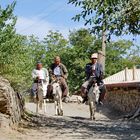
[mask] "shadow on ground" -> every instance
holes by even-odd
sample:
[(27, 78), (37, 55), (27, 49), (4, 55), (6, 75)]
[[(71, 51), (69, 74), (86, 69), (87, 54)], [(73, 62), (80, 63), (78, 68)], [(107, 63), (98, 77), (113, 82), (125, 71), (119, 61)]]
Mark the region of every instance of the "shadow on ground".
[(58, 139), (64, 136), (67, 138), (76, 139), (94, 139), (92, 138), (101, 139), (131, 139), (131, 140), (135, 139), (135, 140), (140, 138), (140, 124), (138, 123), (130, 122), (126, 122), (118, 120), (103, 120), (105, 119), (94, 121), (90, 121), (89, 119), (77, 116), (73, 117), (69, 116), (59, 117), (55, 116), (51, 117), (47, 117), (42, 115), (31, 115), (33, 116), (29, 116), (30, 122), (29, 121), (28, 125), (24, 125), (21, 127), (26, 127), (26, 129), (33, 129), (44, 132), (45, 134), (46, 132), (41, 130), (46, 129), (51, 129), (52, 131), (52, 135), (51, 137), (52, 139), (57, 137)]

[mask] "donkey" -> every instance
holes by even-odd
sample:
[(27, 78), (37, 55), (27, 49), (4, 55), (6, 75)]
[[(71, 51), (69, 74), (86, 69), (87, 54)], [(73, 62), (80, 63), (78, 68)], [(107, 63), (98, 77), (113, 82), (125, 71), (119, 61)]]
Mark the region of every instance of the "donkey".
[(91, 120), (95, 120), (95, 116), (96, 106), (96, 102), (97, 104), (99, 99), (100, 93), (99, 86), (96, 84), (98, 83), (94, 83), (89, 90), (88, 95), (89, 106), (90, 114), (90, 118)]
[(53, 92), (52, 92), (54, 100), (55, 108), (55, 115), (63, 116), (62, 102), (62, 91), (59, 81), (54, 81), (53, 83), (52, 81)]
[(44, 97), (46, 96), (47, 88), (47, 84), (45, 81), (44, 83), (42, 79), (40, 83), (37, 83), (37, 89), (35, 101), (36, 103), (36, 113), (38, 113), (40, 109), (41, 111), (42, 109), (42, 104), (44, 104), (44, 113), (46, 113), (46, 99)]

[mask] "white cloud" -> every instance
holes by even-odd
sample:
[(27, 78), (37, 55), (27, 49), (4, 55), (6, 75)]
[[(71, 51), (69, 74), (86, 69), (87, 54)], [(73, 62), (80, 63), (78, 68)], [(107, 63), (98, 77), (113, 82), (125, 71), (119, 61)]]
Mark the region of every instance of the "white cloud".
[(62, 25), (58, 25), (53, 23), (51, 23), (45, 20), (41, 20), (40, 18), (32, 18), (18, 17), (17, 24), (16, 22), (16, 27), (17, 33), (25, 35), (32, 35), (32, 34), (40, 38), (41, 39), (43, 39), (47, 34), (49, 30), (56, 31), (58, 31), (63, 34), (63, 36), (67, 38), (69, 33), (69, 30), (78, 29), (83, 27), (85, 26), (79, 25), (78, 25), (74, 27), (70, 25), (69, 27), (66, 27)]
[(42, 39), (47, 33), (48, 31), (53, 29), (53, 25), (46, 21), (37, 19), (38, 18), (29, 18), (31, 19), (23, 17), (19, 17), (17, 21), (16, 27), (17, 31), (17, 33), (25, 35), (30, 35), (35, 34), (33, 35), (37, 36)]

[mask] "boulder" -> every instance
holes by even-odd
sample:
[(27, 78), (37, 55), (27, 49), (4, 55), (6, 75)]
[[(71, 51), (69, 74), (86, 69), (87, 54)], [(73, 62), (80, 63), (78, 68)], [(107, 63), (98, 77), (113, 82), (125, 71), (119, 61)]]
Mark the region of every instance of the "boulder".
[(21, 95), (18, 93), (14, 91), (9, 82), (9, 81), (0, 76), (0, 127), (4, 126), (5, 127), (16, 125), (19, 123), (24, 112), (24, 101)]
[(73, 95), (70, 97), (70, 101), (68, 102), (73, 102), (82, 103), (83, 99), (81, 96), (75, 95)]

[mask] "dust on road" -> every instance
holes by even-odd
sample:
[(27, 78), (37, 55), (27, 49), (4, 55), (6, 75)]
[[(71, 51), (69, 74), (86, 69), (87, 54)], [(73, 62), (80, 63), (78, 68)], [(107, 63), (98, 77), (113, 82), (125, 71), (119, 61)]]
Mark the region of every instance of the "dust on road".
[[(23, 121), (25, 122), (21, 123), (21, 127), (18, 130), (18, 132), (9, 132), (8, 135), (5, 131), (1, 136), (0, 140), (54, 140), (77, 140), (82, 139), (80, 140), (101, 139), (129, 139), (133, 140), (140, 139), (140, 123), (136, 122), (130, 122), (119, 119), (118, 120), (118, 116), (113, 116), (109, 109), (105, 106), (99, 107), (98, 108), (96, 115), (96, 120), (92, 122), (89, 118), (89, 110), (88, 105), (73, 103), (63, 104), (64, 108), (64, 116), (60, 117), (54, 116), (55, 112), (53, 103), (48, 103), (47, 106), (47, 112), (46, 114), (34, 115), (29, 119), (31, 121)], [(35, 104), (31, 103), (27, 103), (29, 104), (26, 104), (26, 108), (33, 112), (35, 112)], [(5, 132), (5, 136), (4, 135)]]

